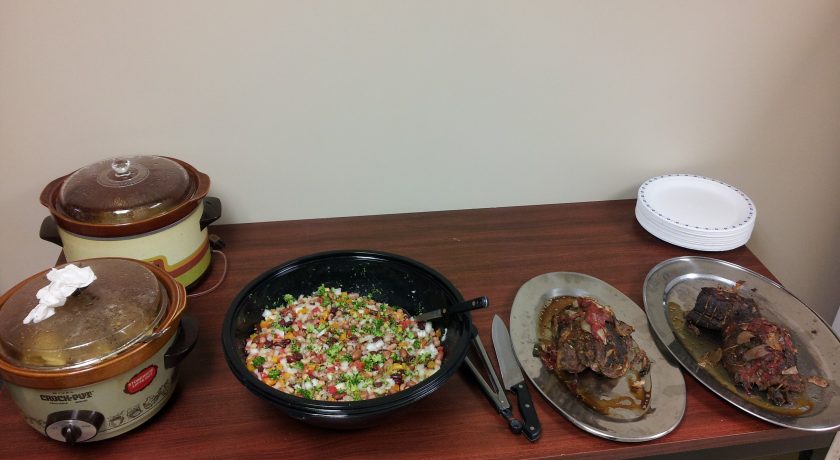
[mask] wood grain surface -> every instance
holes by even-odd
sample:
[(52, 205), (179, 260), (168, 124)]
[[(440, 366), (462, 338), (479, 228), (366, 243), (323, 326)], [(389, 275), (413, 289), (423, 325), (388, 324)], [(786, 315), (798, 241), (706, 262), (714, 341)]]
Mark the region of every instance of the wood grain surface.
[[(161, 412), (141, 427), (109, 440), (73, 446), (51, 441), (27, 425), (4, 387), (0, 393), (0, 458), (255, 458), (264, 454), (277, 458), (631, 458), (728, 448), (758, 454), (781, 441), (790, 448), (829, 445), (832, 436), (776, 427), (744, 413), (713, 394), (687, 373), (687, 414), (676, 430), (661, 439), (642, 443), (620, 443), (594, 437), (575, 427), (530, 388), (543, 426), (543, 436), (535, 444), (511, 433), (468, 372), (462, 369), (440, 389), (375, 428), (351, 431), (337, 431), (309, 426), (288, 417), (248, 392), (229, 371), (223, 356), (220, 337), (222, 321), (232, 299), (248, 282), (267, 270), (293, 258), (327, 250), (366, 249), (395, 253), (426, 263), (448, 278), (466, 299), (482, 295), (490, 298), (490, 308), (472, 314), (487, 350), (492, 350), (490, 327), (494, 313), (509, 319), (510, 307), (519, 287), (534, 276), (553, 271), (572, 271), (588, 274), (609, 283), (643, 307), (642, 288), (647, 271), (663, 260), (683, 255), (705, 255), (736, 263), (772, 278), (771, 274), (745, 246), (728, 252), (702, 253), (667, 244), (648, 234), (634, 219), (635, 200), (615, 201), (212, 226), (210, 232), (223, 238), (228, 265), (226, 278), (216, 292), (191, 300), (187, 310), (201, 323), (198, 345), (182, 365), (177, 391)], [(221, 274), (221, 258), (216, 257), (204, 286), (212, 285)]]

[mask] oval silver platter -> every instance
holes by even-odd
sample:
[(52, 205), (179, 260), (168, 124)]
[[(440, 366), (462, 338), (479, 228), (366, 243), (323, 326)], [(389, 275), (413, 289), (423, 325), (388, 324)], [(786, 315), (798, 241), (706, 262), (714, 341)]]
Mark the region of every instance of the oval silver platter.
[[(746, 268), (728, 262), (706, 257), (681, 257), (664, 261), (654, 267), (646, 277), (643, 290), (646, 313), (653, 329), (661, 342), (681, 365), (699, 381), (723, 399), (753, 416), (784, 427), (812, 431), (830, 431), (840, 429), (840, 400), (837, 396), (837, 378), (840, 374), (840, 341), (828, 325), (813, 311), (778, 283)], [(802, 415), (789, 415), (780, 410), (771, 410), (763, 398), (757, 395), (749, 396), (740, 389), (736, 389), (723, 370), (726, 381), (722, 382), (700, 365), (676, 335), (669, 311), (669, 303), (679, 307), (683, 312), (692, 310), (701, 287), (732, 287), (739, 282), (744, 282), (738, 293), (755, 299), (762, 315), (769, 320), (788, 328), (798, 351), (797, 368), (802, 376), (819, 375), (830, 384), (826, 389), (806, 382), (805, 401), (814, 406)]]
[[(576, 426), (591, 434), (615, 441), (632, 442), (649, 441), (663, 436), (675, 429), (685, 414), (686, 398), (685, 383), (680, 369), (668, 361), (658, 348), (651, 333), (643, 310), (628, 297), (610, 285), (596, 278), (584, 274), (569, 272), (554, 272), (537, 276), (524, 284), (519, 290), (514, 301), (509, 322), (514, 351), (525, 373), (544, 398)], [(635, 330), (631, 336), (647, 354), (651, 362), (650, 373), (644, 378), (650, 386), (650, 401), (647, 409), (642, 415), (630, 420), (607, 416), (595, 411), (576, 398), (554, 374), (543, 366), (539, 358), (534, 356), (534, 348), (538, 340), (538, 324), (540, 312), (548, 301), (558, 296), (589, 296), (612, 308), (617, 318), (633, 326)]]

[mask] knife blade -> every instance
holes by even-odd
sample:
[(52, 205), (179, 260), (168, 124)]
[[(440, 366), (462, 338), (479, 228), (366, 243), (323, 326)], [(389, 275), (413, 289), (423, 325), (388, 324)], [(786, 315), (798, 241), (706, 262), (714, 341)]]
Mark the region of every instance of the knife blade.
[(499, 316), (495, 314), (492, 325), (492, 340), (500, 368), (502, 381), (505, 388), (516, 394), (518, 406), (524, 422), (523, 432), (529, 441), (535, 441), (541, 436), (541, 426), (538, 418), (529, 392), (525, 383), (524, 378), (515, 355), (510, 335), (503, 321)]

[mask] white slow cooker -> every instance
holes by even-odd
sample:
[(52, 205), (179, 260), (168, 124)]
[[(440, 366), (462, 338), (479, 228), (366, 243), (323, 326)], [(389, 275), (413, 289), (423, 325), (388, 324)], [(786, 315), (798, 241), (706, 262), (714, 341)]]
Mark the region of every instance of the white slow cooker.
[(142, 261), (120, 258), (102, 258), (77, 261), (75, 265), (92, 269), (97, 279), (69, 296), (63, 306), (56, 307), (53, 315), (37, 323), (23, 321), (38, 303), (37, 292), (50, 284), (44, 271), (18, 284), (0, 298), (0, 379), (4, 380), (13, 400), (22, 412), (26, 423), (47, 437), (67, 443), (98, 441), (125, 433), (150, 419), (170, 398), (177, 382), (179, 362), (192, 350), (197, 338), (197, 325), (191, 317), (183, 316), (187, 300), (185, 288), (164, 271)]
[(104, 257), (125, 257), (147, 261), (165, 270), (188, 288), (200, 281), (210, 268), (211, 250), (207, 226), (221, 216), (221, 202), (216, 198), (206, 197), (210, 186), (210, 178), (184, 161), (162, 156), (135, 156), (101, 160), (50, 182), (41, 193), (40, 202), (50, 210), (51, 215), (43, 221), (40, 232), (41, 238), (63, 246), (65, 256), (67, 261)]

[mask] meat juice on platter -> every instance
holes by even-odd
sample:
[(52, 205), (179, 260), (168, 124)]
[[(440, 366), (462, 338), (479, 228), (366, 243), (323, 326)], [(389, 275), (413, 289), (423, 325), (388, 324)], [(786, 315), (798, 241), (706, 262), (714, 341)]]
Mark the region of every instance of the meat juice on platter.
[(539, 315), (537, 352), (544, 366), (555, 374), (572, 394), (589, 408), (602, 415), (621, 420), (634, 420), (648, 413), (652, 386), (648, 376), (650, 361), (645, 353), (632, 338), (633, 327), (616, 318), (611, 309), (588, 297), (560, 296), (548, 300)]
[(739, 293), (741, 284), (730, 287), (701, 287), (693, 310), (685, 311), (677, 304), (669, 303), (669, 317), (675, 334), (695, 360), (702, 367), (720, 383), (735, 392), (741, 394), (753, 404), (774, 412), (790, 416), (802, 416), (813, 410), (814, 402), (805, 391), (806, 381), (823, 389), (828, 384), (821, 377), (814, 375), (803, 378), (797, 366), (797, 352), (796, 345), (787, 329), (763, 317), (760, 308), (755, 300)]

